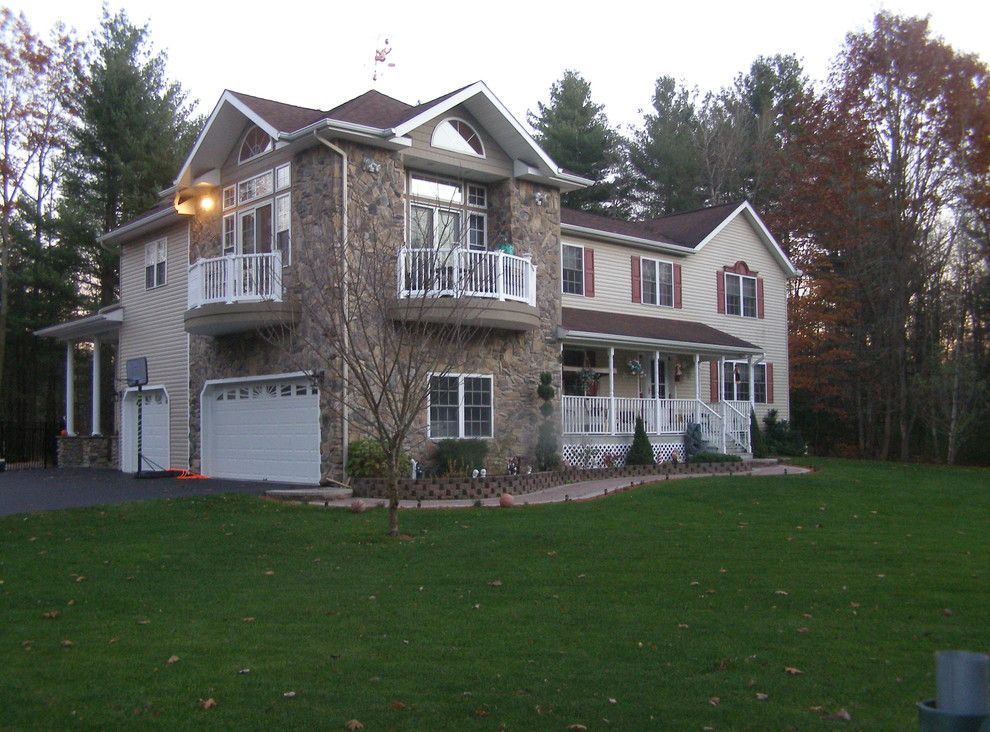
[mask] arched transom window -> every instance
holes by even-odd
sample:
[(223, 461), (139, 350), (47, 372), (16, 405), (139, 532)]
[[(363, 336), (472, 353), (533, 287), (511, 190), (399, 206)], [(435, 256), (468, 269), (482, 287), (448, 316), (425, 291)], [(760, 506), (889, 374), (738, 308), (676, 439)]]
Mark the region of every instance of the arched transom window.
[(246, 135), (241, 146), (238, 159), (239, 163), (243, 163), (264, 153), (272, 149), (273, 141), (269, 135), (257, 126), (253, 126)]
[(432, 146), (470, 155), (485, 157), (484, 147), (480, 136), (473, 126), (461, 119), (455, 118), (449, 118), (440, 122), (434, 130), (431, 142)]

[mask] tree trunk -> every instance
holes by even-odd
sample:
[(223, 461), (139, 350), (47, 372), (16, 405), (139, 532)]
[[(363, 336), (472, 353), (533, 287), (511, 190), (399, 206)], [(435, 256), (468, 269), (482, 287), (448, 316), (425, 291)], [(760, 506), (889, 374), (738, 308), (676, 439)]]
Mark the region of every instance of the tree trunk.
[(398, 489), (398, 467), (396, 458), (390, 458), (388, 472), (388, 535), (391, 537), (399, 537), (399, 532), (398, 510), (399, 508)]

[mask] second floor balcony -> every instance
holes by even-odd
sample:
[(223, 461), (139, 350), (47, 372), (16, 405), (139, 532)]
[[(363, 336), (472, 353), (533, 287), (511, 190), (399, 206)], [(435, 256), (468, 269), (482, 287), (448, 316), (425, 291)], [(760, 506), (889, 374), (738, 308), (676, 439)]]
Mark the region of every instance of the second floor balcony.
[(402, 319), (418, 319), (447, 323), (455, 321), (471, 325), (521, 331), (534, 329), (540, 325), (536, 305), (536, 268), (528, 256), (518, 256), (499, 251), (489, 251), (455, 247), (440, 248), (405, 248), (399, 251), (397, 262), (397, 318)]
[(281, 252), (275, 252), (228, 255), (197, 260), (189, 268), (187, 310), (185, 316), (185, 330), (190, 333), (217, 336), (295, 322), (297, 310), (285, 301)]

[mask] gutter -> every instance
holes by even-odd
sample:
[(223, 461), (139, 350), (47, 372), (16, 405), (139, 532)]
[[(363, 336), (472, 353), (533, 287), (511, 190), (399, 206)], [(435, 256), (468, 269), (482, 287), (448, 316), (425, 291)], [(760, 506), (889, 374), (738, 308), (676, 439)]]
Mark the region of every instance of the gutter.
[(563, 328), (558, 328), (556, 334), (557, 340), (582, 341), (599, 344), (604, 341), (625, 345), (638, 345), (647, 344), (670, 350), (679, 349), (683, 350), (687, 353), (701, 352), (719, 354), (759, 355), (764, 356), (764, 352), (756, 346), (752, 348), (704, 343), (697, 343), (646, 338), (619, 335), (567, 330)]
[[(342, 171), (341, 179), (342, 205), (342, 239), (341, 246), (343, 270), (343, 316), (346, 322), (349, 316), (348, 289), (348, 261), (346, 253), (349, 231), (348, 206), (348, 174), (349, 166), (347, 153), (343, 149), (319, 135), (317, 128), (311, 132), (314, 138), (341, 157)], [(342, 373), (341, 387), (343, 392), (342, 397), (342, 478), (345, 482), (347, 478), (347, 466), (349, 447), (349, 409), (347, 399), (347, 389), (348, 371), (346, 359), (341, 359)]]
[(666, 252), (683, 256), (694, 253), (694, 249), (682, 246), (663, 243), (648, 239), (604, 231), (596, 229), (569, 224), (561, 223), (561, 231), (574, 234), (622, 244), (629, 244)]
[(169, 207), (158, 212), (136, 220), (101, 235), (97, 237), (97, 242), (105, 249), (109, 251), (109, 244), (115, 239), (126, 236), (131, 233), (151, 224), (156, 223), (177, 213), (173, 207)]

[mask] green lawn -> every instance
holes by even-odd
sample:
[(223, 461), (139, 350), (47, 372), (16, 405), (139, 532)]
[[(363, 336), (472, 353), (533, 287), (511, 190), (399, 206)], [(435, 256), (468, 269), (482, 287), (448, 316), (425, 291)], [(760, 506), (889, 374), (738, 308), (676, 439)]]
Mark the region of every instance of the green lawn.
[[(0, 519), (0, 729), (120, 726), (124, 722), (186, 727), (207, 723), (237, 729), (343, 728), (346, 720), (359, 719), (367, 729), (562, 730), (575, 723), (594, 729), (915, 729), (915, 702), (934, 695), (933, 650), (960, 648), (986, 652), (990, 646), (990, 471), (817, 460), (816, 475), (769, 478), (731, 477), (671, 481), (590, 503), (507, 509), (402, 512), (403, 541), (387, 539), (383, 511), (355, 514), (234, 497), (144, 503)], [(849, 711), (853, 725), (824, 719), (841, 708)], [(203, 711), (198, 702), (213, 698), (217, 706)]]

